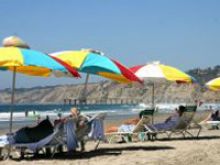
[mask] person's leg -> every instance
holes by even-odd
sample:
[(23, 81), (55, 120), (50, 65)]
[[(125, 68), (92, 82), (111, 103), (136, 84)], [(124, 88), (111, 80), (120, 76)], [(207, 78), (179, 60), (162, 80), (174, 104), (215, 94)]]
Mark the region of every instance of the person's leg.
[(0, 159), (2, 159), (3, 158), (2, 153), (2, 147), (0, 147)]
[(58, 152), (61, 153), (63, 152), (63, 145), (59, 145), (58, 148)]
[(112, 126), (106, 129), (106, 133), (117, 132), (118, 132), (118, 127), (114, 126)]
[(81, 152), (85, 151), (85, 143), (83, 140), (81, 142), (80, 140)]
[(164, 130), (168, 129), (168, 127), (167, 123), (159, 123), (152, 125), (152, 128), (158, 131)]

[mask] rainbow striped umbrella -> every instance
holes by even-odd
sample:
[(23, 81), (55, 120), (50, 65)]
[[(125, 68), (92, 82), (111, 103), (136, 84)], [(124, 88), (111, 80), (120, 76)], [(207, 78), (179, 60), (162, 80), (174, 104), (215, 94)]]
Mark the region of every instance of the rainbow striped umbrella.
[(140, 65), (130, 68), (135, 74), (138, 77), (146, 82), (151, 82), (153, 86), (152, 93), (152, 104), (154, 107), (154, 85), (155, 81), (159, 81), (164, 80), (173, 81), (179, 83), (191, 83), (195, 81), (195, 79), (189, 75), (183, 72), (176, 68), (166, 65), (160, 64), (160, 62), (155, 62), (144, 65)]
[(93, 52), (86, 50), (81, 50), (79, 51), (65, 51), (53, 53), (49, 54), (53, 57), (60, 58), (58, 59), (62, 60), (80, 72), (83, 72), (89, 74), (93, 74), (98, 75), (123, 83), (130, 83), (134, 81), (142, 82), (141, 81), (130, 69), (129, 69), (117, 61), (111, 59), (105, 56), (99, 54), (95, 52)]
[[(72, 75), (76, 77), (80, 77), (79, 76), (78, 72), (63, 62), (57, 62), (60, 60), (55, 60), (46, 54), (33, 50), (25, 49), (14, 47), (4, 47), (0, 48), (0, 65), (1, 69), (5, 69), (13, 71), (13, 79), (12, 92), (11, 103), (13, 106), (14, 102), (14, 95), (16, 76), (16, 72), (19, 72), (27, 75), (38, 76), (42, 76), (46, 77), (51, 75), (53, 73), (57, 76), (59, 76), (61, 72), (62, 73), (66, 73), (71, 72)], [(10, 124), (10, 133), (12, 130), (12, 124), (13, 112), (11, 107)]]
[(64, 74), (68, 76), (78, 77), (80, 76), (77, 71), (72, 68), (67, 64), (64, 62), (57, 59), (55, 60), (46, 54), (43, 53), (38, 51), (33, 50), (14, 47), (3, 47), (1, 48), (0, 49), (0, 66), (2, 70), (6, 69), (8, 70), (12, 70), (13, 72), (14, 68), (16, 68), (16, 72), (22, 73), (27, 75), (47, 77), (53, 74), (57, 77), (63, 76)]
[(205, 84), (208, 88), (215, 91), (219, 91), (220, 89), (220, 77), (213, 79), (209, 81)]

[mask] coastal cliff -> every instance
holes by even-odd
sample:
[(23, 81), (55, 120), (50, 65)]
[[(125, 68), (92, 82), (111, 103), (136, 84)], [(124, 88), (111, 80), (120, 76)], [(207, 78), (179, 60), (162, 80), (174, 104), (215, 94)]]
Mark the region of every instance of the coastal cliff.
[[(204, 83), (211, 79), (219, 76), (220, 70), (220, 66), (216, 66), (212, 68), (200, 69), (199, 68), (190, 70), (187, 72), (198, 80), (197, 84), (179, 84), (167, 82), (157, 82), (155, 85), (155, 102), (158, 103), (188, 102), (192, 102), (195, 100), (201, 100), (205, 102), (220, 102), (219, 92), (210, 91), (204, 88)], [(146, 103), (151, 103), (152, 97), (152, 86), (148, 84), (143, 85), (131, 84), (120, 84), (110, 81), (100, 81), (102, 82), (92, 83), (88, 84), (88, 89), (86, 95), (88, 100), (94, 101), (109, 102), (109, 100), (125, 99), (127, 100)], [(64, 99), (77, 99), (81, 97), (84, 89), (84, 84), (76, 84), (72, 85), (68, 85), (52, 86), (44, 87), (24, 88), (16, 89), (15, 96), (16, 103), (63, 103)], [(11, 89), (5, 89), (0, 91), (0, 103), (10, 103), (11, 93)]]
[[(117, 84), (113, 82), (107, 81), (100, 83), (93, 83), (88, 85), (87, 98), (89, 100), (108, 102), (108, 100), (115, 99), (138, 100), (138, 102), (150, 103), (152, 98), (152, 85), (146, 85), (143, 86), (139, 85), (131, 85)], [(170, 83), (159, 83), (155, 85), (155, 102), (159, 103), (160, 102), (172, 103), (173, 102), (192, 102), (197, 99), (202, 100), (208, 102), (218, 102), (220, 98), (219, 97), (219, 93), (203, 89), (196, 85)], [(17, 103), (63, 103), (64, 99), (76, 99), (80, 97), (83, 91), (84, 84), (80, 84), (78, 85), (66, 85), (47, 87), (40, 87), (25, 89), (17, 89), (15, 95), (15, 99)], [(11, 93), (9, 89), (5, 89), (0, 91), (0, 103), (10, 103)]]

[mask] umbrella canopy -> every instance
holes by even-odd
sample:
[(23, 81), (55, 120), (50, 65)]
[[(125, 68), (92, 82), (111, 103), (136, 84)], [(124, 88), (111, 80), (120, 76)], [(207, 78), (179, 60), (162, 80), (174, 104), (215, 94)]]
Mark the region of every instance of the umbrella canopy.
[(133, 81), (136, 81), (141, 82), (141, 80), (129, 69), (117, 61), (111, 59), (105, 56), (98, 54), (98, 53), (85, 50), (80, 50), (82, 51), (65, 51), (53, 53), (49, 54), (53, 57), (59, 58), (74, 68), (81, 72), (98, 75), (123, 83), (129, 83)]
[(16, 72), (22, 73), (27, 75), (36, 76), (41, 76), (45, 77), (49, 76), (53, 73), (55, 76), (59, 77), (64, 74), (68, 76), (78, 77), (80, 76), (78, 72), (69, 66), (64, 62), (57, 60), (55, 60), (46, 54), (43, 53), (38, 51), (33, 50), (14, 47), (4, 47), (0, 48), (0, 66), (3, 71), (5, 69), (14, 71), (14, 67), (16, 67)]
[(220, 89), (220, 77), (213, 79), (209, 81), (205, 84), (208, 88), (215, 91), (219, 91)]
[(161, 64), (158, 62), (148, 64), (144, 65), (133, 66), (135, 67), (130, 68), (135, 74), (138, 77), (142, 79), (148, 80), (157, 79), (164, 79), (170, 81), (175, 81), (178, 83), (189, 83), (193, 82), (194, 79), (189, 75), (181, 71), (176, 68), (166, 65)]

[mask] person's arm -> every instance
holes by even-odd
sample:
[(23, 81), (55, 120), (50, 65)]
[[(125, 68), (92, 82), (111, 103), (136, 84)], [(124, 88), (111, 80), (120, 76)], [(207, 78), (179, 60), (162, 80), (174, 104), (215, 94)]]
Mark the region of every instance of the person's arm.
[(210, 113), (205, 119), (200, 122), (201, 124), (211, 120), (212, 113)]
[(170, 116), (165, 120), (165, 124), (166, 123), (171, 120), (172, 116)]
[(172, 118), (180, 117), (179, 116), (179, 114), (177, 113), (175, 113), (171, 115), (165, 120), (165, 123), (169, 122)]

